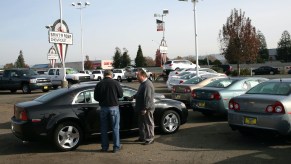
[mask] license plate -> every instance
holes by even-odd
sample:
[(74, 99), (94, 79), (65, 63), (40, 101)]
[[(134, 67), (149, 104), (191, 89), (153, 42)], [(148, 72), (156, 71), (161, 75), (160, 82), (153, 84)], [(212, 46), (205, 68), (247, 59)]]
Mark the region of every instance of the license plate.
[(257, 123), (257, 118), (251, 117), (244, 117), (244, 124), (251, 125), (256, 125)]
[(182, 97), (180, 95), (176, 95), (176, 99), (180, 99)]
[(48, 86), (44, 86), (44, 89), (48, 89)]
[(204, 108), (205, 106), (205, 102), (198, 102), (198, 107)]

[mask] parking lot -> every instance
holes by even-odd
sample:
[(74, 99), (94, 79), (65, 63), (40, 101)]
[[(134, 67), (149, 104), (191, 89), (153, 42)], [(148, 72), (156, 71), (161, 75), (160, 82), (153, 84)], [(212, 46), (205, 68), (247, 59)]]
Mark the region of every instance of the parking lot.
[[(137, 136), (137, 132), (122, 134), (121, 142), (124, 148), (116, 154), (99, 152), (100, 146), (100, 138), (97, 136), (86, 141), (74, 151), (70, 152), (58, 152), (48, 143), (23, 143), (12, 135), (10, 128), (10, 119), (13, 114), (13, 105), (18, 102), (31, 100), (43, 94), (42, 91), (33, 91), (32, 94), (23, 94), (19, 91), (13, 95), (8, 91), (0, 91), (0, 159), (1, 163), (94, 163), (267, 163), (289, 163), (291, 148), (291, 137), (269, 137), (265, 135), (247, 136), (242, 136), (239, 132), (231, 130), (227, 123), (227, 118), (217, 115), (206, 117), (199, 113), (189, 110), (188, 122), (180, 127), (180, 129), (176, 134), (168, 135), (162, 135), (157, 132), (154, 144), (146, 146), (133, 142)], [(164, 81), (154, 82), (156, 92), (165, 94), (168, 98), (170, 92), (168, 92)], [(138, 82), (128, 83), (124, 81), (124, 84), (137, 88), (139, 84)]]

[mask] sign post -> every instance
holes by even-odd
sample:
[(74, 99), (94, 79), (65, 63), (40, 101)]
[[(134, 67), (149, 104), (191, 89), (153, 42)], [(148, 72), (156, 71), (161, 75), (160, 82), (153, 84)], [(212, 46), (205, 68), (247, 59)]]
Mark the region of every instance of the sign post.
[(68, 83), (66, 79), (65, 60), (67, 52), (68, 46), (69, 45), (73, 44), (73, 36), (70, 32), (69, 34), (69, 29), (65, 21), (61, 19), (59, 19), (54, 22), (54, 23), (51, 30), (49, 32), (49, 41), (50, 43), (54, 43), (55, 49), (63, 66), (63, 71), (64, 77), (62, 83), (62, 88), (68, 87)]

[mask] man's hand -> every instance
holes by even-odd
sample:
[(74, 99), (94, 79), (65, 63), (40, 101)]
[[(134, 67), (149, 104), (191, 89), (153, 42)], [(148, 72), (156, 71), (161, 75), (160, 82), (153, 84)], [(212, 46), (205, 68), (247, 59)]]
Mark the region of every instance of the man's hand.
[(147, 111), (145, 110), (141, 110), (141, 115), (145, 115)]

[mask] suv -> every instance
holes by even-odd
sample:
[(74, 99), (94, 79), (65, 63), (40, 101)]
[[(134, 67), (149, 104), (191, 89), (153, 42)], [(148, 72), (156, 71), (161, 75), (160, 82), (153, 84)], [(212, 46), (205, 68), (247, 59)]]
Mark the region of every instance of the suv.
[[(196, 68), (196, 64), (193, 64), (191, 61), (187, 60), (168, 60), (163, 66), (163, 72), (164, 72), (168, 75), (170, 71), (186, 68)], [(199, 65), (198, 68), (200, 68)]]
[(92, 72), (90, 76), (91, 81), (92, 80), (96, 80), (100, 81), (104, 78), (103, 77), (104, 70), (96, 70), (92, 71)]

